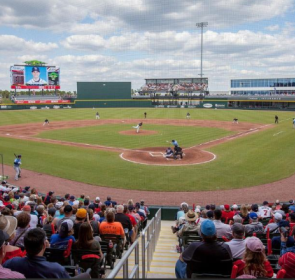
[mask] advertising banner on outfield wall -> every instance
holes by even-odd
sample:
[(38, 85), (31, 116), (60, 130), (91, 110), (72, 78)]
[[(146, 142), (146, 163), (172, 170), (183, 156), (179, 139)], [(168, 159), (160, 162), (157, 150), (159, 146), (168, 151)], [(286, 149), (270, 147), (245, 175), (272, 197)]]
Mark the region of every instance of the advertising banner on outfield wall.
[(64, 103), (71, 103), (71, 101), (69, 100), (18, 100), (13, 102), (16, 104), (41, 104), (45, 103), (47, 104)]

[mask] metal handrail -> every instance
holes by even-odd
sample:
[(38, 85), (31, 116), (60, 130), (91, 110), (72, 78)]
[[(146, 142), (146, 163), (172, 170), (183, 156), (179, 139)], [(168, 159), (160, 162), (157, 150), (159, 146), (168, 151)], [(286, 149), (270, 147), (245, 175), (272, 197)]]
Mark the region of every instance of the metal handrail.
[[(123, 266), (123, 277), (124, 279), (133, 278), (139, 278), (139, 242), (137, 239), (128, 250), (122, 257), (118, 264), (117, 264), (108, 276), (107, 278), (115, 278)], [(130, 255), (132, 254), (135, 249), (135, 264), (130, 274), (128, 274), (129, 268), (129, 264), (128, 260)]]
[[(155, 251), (156, 245), (159, 238), (161, 227), (161, 207), (156, 213), (154, 218), (148, 222), (141, 234), (141, 238), (142, 242), (141, 246), (142, 252), (142, 278), (146, 278), (146, 271), (149, 271), (154, 251)], [(108, 276), (107, 279), (115, 278), (123, 266), (123, 279), (135, 278), (139, 278), (139, 239), (137, 239), (132, 245), (129, 249), (122, 257), (118, 264), (114, 268)], [(135, 263), (130, 274), (128, 274), (129, 270), (129, 264), (128, 260), (130, 256), (135, 249)], [(145, 266), (147, 261), (147, 267)]]
[[(141, 234), (142, 242), (141, 247), (142, 245), (142, 279), (146, 278), (146, 272), (150, 270), (151, 261), (154, 253), (159, 236), (161, 228), (161, 208), (160, 208), (155, 215), (155, 217), (150, 221), (148, 223), (144, 230), (143, 230)], [(147, 253), (147, 257), (146, 259), (146, 255)], [(146, 268), (146, 264), (147, 262), (147, 266)]]

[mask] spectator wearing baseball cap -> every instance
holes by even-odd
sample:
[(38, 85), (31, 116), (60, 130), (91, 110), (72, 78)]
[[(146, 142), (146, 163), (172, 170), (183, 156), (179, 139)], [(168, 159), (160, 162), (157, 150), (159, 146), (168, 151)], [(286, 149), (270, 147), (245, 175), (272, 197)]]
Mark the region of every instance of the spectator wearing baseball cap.
[(22, 279), (26, 277), (22, 274), (11, 270), (7, 268), (5, 268), (1, 265), (3, 262), (3, 256), (5, 256), (6, 251), (5, 253), (6, 246), (5, 244), (9, 238), (9, 236), (5, 231), (1, 230), (0, 231), (0, 279)]
[[(216, 241), (216, 229), (214, 223), (210, 220), (204, 220), (201, 225), (201, 235), (203, 239), (201, 242), (194, 242), (190, 244), (180, 256), (178, 261), (176, 262), (175, 273), (177, 278), (191, 278), (193, 273), (197, 273), (206, 271), (208, 269), (207, 273), (223, 273), (218, 269), (225, 269), (213, 264), (222, 261), (220, 260), (225, 260), (232, 259), (232, 254), (229, 246), (225, 243)], [(227, 274), (231, 274), (231, 271), (228, 271)]]
[(282, 220), (283, 218), (282, 214), (278, 213), (276, 213), (272, 216), (274, 217), (274, 222), (267, 224), (267, 225), (264, 230), (264, 233), (266, 233), (269, 228), (269, 233), (279, 233), (279, 224)]
[(272, 212), (272, 208), (268, 206), (270, 205), (269, 204), (268, 201), (264, 201), (263, 204), (263, 206), (259, 207), (259, 213), (257, 213), (259, 217), (263, 218), (261, 219), (267, 218), (271, 218), (273, 214)]
[(76, 240), (73, 235), (74, 232), (73, 229), (74, 224), (72, 220), (68, 219), (65, 219), (61, 224), (58, 230), (58, 233), (51, 235), (50, 244), (52, 248), (66, 249), (65, 248), (67, 247), (69, 239), (73, 240), (73, 244)]
[(236, 259), (241, 259), (245, 251), (245, 239), (244, 241), (245, 234), (245, 230), (244, 226), (240, 223), (236, 223), (231, 227), (232, 231), (233, 239), (227, 243), (229, 246), (231, 250), (233, 258)]
[(75, 222), (76, 216), (73, 215), (73, 209), (71, 205), (66, 205), (63, 210), (64, 212), (64, 217), (59, 219), (56, 222), (57, 228), (58, 230), (61, 224), (64, 220), (69, 219), (73, 221), (74, 222)]
[(262, 224), (258, 220), (258, 216), (256, 212), (250, 212), (249, 217), (249, 224), (245, 226), (245, 232), (246, 236), (252, 236), (254, 232), (259, 234), (264, 233), (264, 228)]
[(232, 210), (231, 212), (230, 205), (226, 204), (224, 206), (224, 210), (222, 211), (222, 215), (221, 219), (223, 222), (228, 221), (233, 219), (234, 213)]
[(77, 210), (76, 217), (74, 224), (74, 235), (75, 239), (78, 239), (79, 231), (79, 229), (82, 223), (86, 221), (87, 215), (87, 210), (83, 208), (81, 208)]
[(266, 257), (264, 245), (262, 244), (261, 240), (256, 237), (250, 237), (245, 240), (246, 246), (245, 253), (242, 260), (237, 260), (234, 264), (238, 266), (237, 276), (244, 275), (251, 275), (257, 277), (263, 278), (267, 277), (268, 278), (272, 278), (273, 274), (273, 270), (269, 262)]

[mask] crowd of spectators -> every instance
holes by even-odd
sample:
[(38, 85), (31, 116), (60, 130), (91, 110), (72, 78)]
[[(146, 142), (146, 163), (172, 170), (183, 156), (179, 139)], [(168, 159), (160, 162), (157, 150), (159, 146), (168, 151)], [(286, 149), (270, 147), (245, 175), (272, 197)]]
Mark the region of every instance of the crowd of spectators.
[[(103, 258), (100, 242), (102, 242), (101, 236), (108, 234), (113, 234), (121, 237), (124, 246), (127, 241), (131, 245), (138, 236), (140, 229), (145, 226), (149, 213), (148, 207), (144, 205), (144, 200), (134, 203), (131, 199), (124, 204), (120, 204), (108, 197), (103, 203), (98, 196), (93, 202), (87, 195), (81, 194), (79, 198), (70, 194), (57, 198), (52, 190), (42, 197), (35, 188), (25, 187), (26, 188), (12, 187), (3, 180), (0, 187), (0, 262), (0, 278), (70, 278), (69, 274), (64, 267), (57, 263), (48, 262), (44, 254), (47, 248), (66, 249), (70, 241), (72, 241), (72, 249), (80, 250), (85, 249), (96, 251), (99, 256)], [(50, 237), (48, 241), (48, 232)]]
[[(181, 203), (180, 208), (175, 217), (175, 224), (171, 226), (172, 232), (178, 236), (179, 242), (176, 248), (180, 255), (179, 259), (176, 264), (175, 273), (177, 278), (190, 278), (195, 274), (204, 275), (205, 272), (213, 277), (218, 274), (231, 274), (233, 266), (236, 266), (236, 277), (243, 278), (271, 278), (276, 277), (276, 272), (280, 269), (285, 269), (286, 273), (284, 278), (295, 278), (295, 209), (294, 200), (290, 200), (289, 203), (280, 203), (278, 200), (274, 203), (269, 204), (266, 200), (259, 206), (256, 204), (248, 205), (244, 204), (239, 206), (235, 204), (231, 206), (227, 204), (218, 206), (214, 205), (206, 205), (204, 208), (199, 205), (190, 209), (189, 205), (185, 202)], [(277, 262), (275, 267), (271, 264), (271, 260), (273, 249), (277, 249)], [(201, 239), (184, 245), (184, 235)], [(271, 245), (266, 240), (270, 241)]]
[(199, 83), (181, 83), (177, 84), (165, 83), (155, 84), (157, 83), (150, 83), (145, 85), (141, 88), (141, 91), (146, 92), (172, 92), (170, 91), (177, 92), (187, 92), (202, 91), (200, 90), (205, 91), (208, 89), (208, 85), (204, 83), (203, 84)]

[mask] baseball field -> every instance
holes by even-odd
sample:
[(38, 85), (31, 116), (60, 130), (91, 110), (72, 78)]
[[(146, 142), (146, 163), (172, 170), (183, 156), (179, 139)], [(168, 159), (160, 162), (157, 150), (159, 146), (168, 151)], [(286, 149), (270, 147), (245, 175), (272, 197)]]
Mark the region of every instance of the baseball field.
[[(288, 112), (231, 110), (193, 109), (144, 109), (76, 109), (0, 111), (0, 149), (6, 165), (12, 165), (14, 154), (22, 154), (22, 168), (44, 174), (99, 186), (136, 190), (168, 191), (194, 191), (221, 190), (254, 186), (277, 181), (295, 174), (295, 131), (292, 127), (292, 119), (295, 113)], [(162, 156), (172, 139), (175, 139), (184, 150), (184, 158), (180, 160), (168, 160)], [(138, 134), (132, 126), (137, 125), (141, 120), (144, 124)], [(276, 113), (279, 117), (279, 124), (273, 124)], [(42, 126), (45, 118), (49, 119), (49, 126)], [(95, 114), (98, 110), (101, 118), (95, 121)], [(233, 118), (238, 118), (239, 124), (232, 123)], [(185, 119), (187, 111), (191, 116), (190, 120)], [(143, 112), (147, 112), (147, 119), (144, 118)]]

